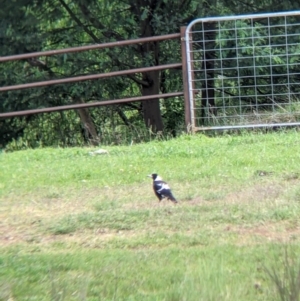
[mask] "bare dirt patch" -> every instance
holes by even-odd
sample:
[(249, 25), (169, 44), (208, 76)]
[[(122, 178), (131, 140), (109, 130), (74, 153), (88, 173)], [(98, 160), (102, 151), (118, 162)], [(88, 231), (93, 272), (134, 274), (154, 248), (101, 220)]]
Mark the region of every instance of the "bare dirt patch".
[(287, 243), (293, 241), (298, 240), (300, 236), (300, 225), (295, 225), (291, 226), (288, 222), (280, 222), (276, 223), (265, 223), (261, 225), (249, 226), (244, 226), (230, 225), (226, 226), (225, 230), (229, 232), (234, 233), (238, 235), (240, 244), (249, 243), (249, 240), (253, 239), (252, 240), (260, 242), (274, 242)]
[(270, 199), (275, 199), (277, 198), (285, 192), (288, 187), (285, 183), (264, 183), (260, 184), (257, 184), (253, 186), (244, 188), (243, 190), (231, 193), (226, 196), (226, 202), (234, 203), (249, 202), (257, 202), (264, 201)]
[(88, 205), (84, 202), (75, 201), (65, 201), (60, 198), (39, 198), (35, 195), (31, 196), (27, 194), (19, 203), (12, 199), (0, 200), (1, 205), (0, 214), (0, 245), (7, 245), (24, 242), (37, 242), (43, 237), (43, 233), (41, 233), (41, 224), (45, 221), (58, 218), (68, 214), (78, 213), (86, 209)]

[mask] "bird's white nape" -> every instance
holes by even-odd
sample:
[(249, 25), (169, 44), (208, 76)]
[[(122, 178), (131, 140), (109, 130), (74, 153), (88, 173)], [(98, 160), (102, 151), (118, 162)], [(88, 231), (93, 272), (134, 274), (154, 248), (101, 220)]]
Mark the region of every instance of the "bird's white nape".
[(154, 181), (162, 181), (162, 178), (159, 176), (157, 176)]

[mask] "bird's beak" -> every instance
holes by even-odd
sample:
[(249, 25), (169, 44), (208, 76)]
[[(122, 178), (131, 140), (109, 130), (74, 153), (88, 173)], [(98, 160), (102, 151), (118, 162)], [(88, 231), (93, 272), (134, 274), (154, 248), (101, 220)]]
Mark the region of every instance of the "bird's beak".
[(152, 178), (152, 175), (148, 175), (146, 176)]

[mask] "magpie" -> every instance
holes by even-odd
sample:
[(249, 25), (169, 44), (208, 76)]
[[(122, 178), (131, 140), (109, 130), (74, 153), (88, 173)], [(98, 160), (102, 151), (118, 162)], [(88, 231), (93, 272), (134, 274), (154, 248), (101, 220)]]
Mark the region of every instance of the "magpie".
[(166, 198), (170, 200), (175, 203), (177, 203), (177, 201), (173, 195), (169, 186), (165, 181), (163, 181), (161, 177), (155, 173), (149, 175), (147, 176), (153, 179), (153, 189), (155, 194), (159, 200), (160, 201), (164, 198)]

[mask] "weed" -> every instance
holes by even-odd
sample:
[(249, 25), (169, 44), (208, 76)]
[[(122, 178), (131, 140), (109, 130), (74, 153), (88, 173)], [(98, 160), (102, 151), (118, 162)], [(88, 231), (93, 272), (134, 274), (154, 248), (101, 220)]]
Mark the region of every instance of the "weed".
[(284, 247), (284, 253), (281, 257), (281, 261), (276, 261), (271, 268), (265, 268), (265, 270), (276, 287), (278, 295), (278, 299), (282, 301), (300, 301), (300, 263), (298, 255), (296, 255), (295, 250), (290, 249), (289, 251), (287, 246)]

